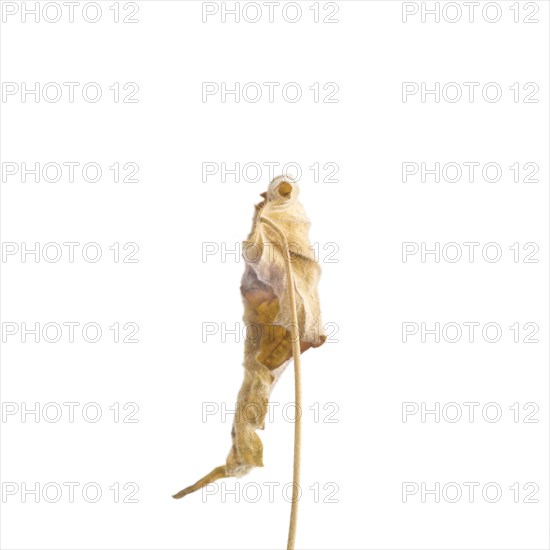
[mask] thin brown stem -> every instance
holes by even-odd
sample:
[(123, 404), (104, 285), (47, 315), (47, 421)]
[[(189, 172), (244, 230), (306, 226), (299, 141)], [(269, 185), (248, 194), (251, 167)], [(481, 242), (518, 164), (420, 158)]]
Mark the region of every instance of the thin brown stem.
[(271, 227), (278, 235), (282, 242), (285, 262), (289, 293), (290, 310), (292, 318), (291, 329), (295, 382), (295, 405), (296, 409), (294, 439), (293, 482), (293, 489), (290, 520), (287, 546), (287, 550), (294, 550), (295, 546), (298, 512), (298, 505), (300, 486), (301, 440), (302, 391), (301, 384), (300, 343), (299, 335), (294, 280), (291, 263), (290, 250), (286, 237), (279, 227), (267, 218), (260, 217), (259, 221)]

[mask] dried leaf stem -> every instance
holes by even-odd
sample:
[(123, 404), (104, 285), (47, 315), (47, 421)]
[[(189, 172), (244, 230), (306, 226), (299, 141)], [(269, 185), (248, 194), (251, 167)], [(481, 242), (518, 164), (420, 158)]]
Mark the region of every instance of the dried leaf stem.
[(288, 284), (290, 308), (292, 318), (291, 329), (295, 384), (295, 403), (296, 411), (294, 431), (293, 488), (288, 538), (287, 546), (287, 550), (294, 550), (295, 544), (297, 525), (299, 491), (300, 475), (301, 453), (301, 422), (302, 400), (301, 377), (300, 346), (294, 280), (293, 276), (289, 246), (285, 235), (275, 223), (264, 217), (260, 217), (259, 221), (271, 227), (277, 234), (282, 241)]

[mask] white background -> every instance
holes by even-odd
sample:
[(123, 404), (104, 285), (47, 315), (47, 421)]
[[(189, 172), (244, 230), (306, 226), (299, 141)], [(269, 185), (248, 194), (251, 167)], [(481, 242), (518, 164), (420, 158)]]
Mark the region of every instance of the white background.
[[(2, 94), (2, 163), (97, 162), (104, 170), (98, 183), (85, 181), (78, 168), (72, 184), (65, 173), (56, 184), (15, 174), (2, 183), (2, 241), (18, 245), (19, 253), (2, 256), (2, 317), (4, 332), (2, 379), (2, 549), (76, 549), (281, 548), (285, 546), (290, 508), (281, 488), (291, 480), (293, 424), (280, 411), (293, 400), (293, 376), (289, 369), (271, 396), (280, 405), (263, 433), (265, 467), (239, 480), (226, 480), (217, 494), (174, 500), (170, 496), (223, 462), (230, 447), (231, 415), (202, 418), (203, 402), (233, 408), (242, 375), (242, 340), (220, 332), (241, 322), (240, 279), (244, 263), (234, 255), (202, 257), (203, 243), (233, 249), (249, 232), (254, 205), (270, 181), (266, 170), (258, 182), (202, 176), (203, 163), (298, 163), (302, 168), (301, 199), (312, 222), (311, 240), (319, 246), (323, 272), (320, 290), (324, 321), (339, 328), (334, 341), (303, 355), (304, 419), (302, 497), (297, 548), (442, 549), (548, 549), (548, 129), (549, 3), (518, 3), (520, 22), (514, 23), (513, 2), (497, 2), (501, 19), (489, 24), (478, 5), (470, 23), (466, 5), (457, 24), (418, 13), (403, 21), (401, 1), (338, 1), (337, 23), (314, 23), (313, 2), (300, 2), (302, 17), (289, 24), (276, 6), (273, 24), (265, 5), (259, 23), (221, 21), (221, 11), (203, 22), (201, 1), (138, 2), (137, 23), (114, 23), (113, 1), (106, 1), (97, 24), (84, 21), (80, 3), (70, 24), (66, 6), (59, 22), (26, 20), (3, 1), (1, 73), (3, 83), (58, 83), (65, 92), (59, 101)], [(474, 181), (402, 180), (402, 163), (497, 162), (503, 173), (499, 182), (484, 181), (479, 168)], [(58, 343), (21, 339), (22, 322), (32, 329), (36, 323), (98, 323), (104, 331), (98, 343), (85, 342), (78, 327), (72, 344), (65, 329)], [(265, 94), (259, 102), (201, 96), (203, 82), (280, 83), (272, 104)], [(473, 263), (464, 255), (457, 263), (418, 254), (402, 260), (402, 243), (478, 242)], [(472, 102), (465, 96), (457, 103), (418, 94), (402, 99), (402, 83), (479, 82)], [(472, 423), (464, 406), (458, 423), (417, 414), (402, 420), (403, 403), (479, 403)], [(456, 344), (415, 335), (402, 342), (402, 323), (461, 323), (465, 333)], [(403, 483), (460, 485), (464, 492), (457, 503), (418, 493), (402, 500)], [(64, 255), (56, 263), (19, 252), (36, 244), (59, 243)], [(110, 325), (136, 322), (139, 343), (115, 343)], [(137, 103), (114, 102), (110, 85), (137, 82)], [(19, 411), (57, 402), (64, 415), (55, 423)], [(114, 262), (110, 245), (138, 243), (137, 263)], [(137, 183), (113, 182), (113, 163), (138, 164)], [(509, 165), (538, 164), (537, 182), (514, 182)], [(537, 323), (536, 343), (515, 343), (512, 324)], [(137, 403), (136, 423), (113, 422), (113, 404)], [(337, 83), (336, 103), (315, 102), (309, 86)], [(137, 484), (136, 503), (114, 502), (114, 484)], [(337, 163), (336, 181), (314, 181), (313, 164)], [(298, 103), (286, 102), (279, 92), (288, 81), (300, 84), (304, 95)], [(89, 81), (100, 84), (104, 96), (94, 104), (83, 99), (80, 90)], [(95, 263), (84, 260), (80, 251), (89, 242), (100, 243), (104, 256)], [(96, 424), (82, 418), (83, 404), (98, 402), (104, 415)], [(480, 329), (491, 321), (503, 328), (500, 342), (488, 343)], [(503, 98), (491, 104), (480, 93), (488, 81), (500, 85)], [(489, 503), (480, 490), (486, 483), (497, 483), (503, 492), (499, 502)], [(480, 251), (490, 241), (502, 247), (501, 261), (487, 262)], [(98, 503), (85, 502), (81, 488), (90, 482), (104, 490)], [(503, 410), (499, 422), (484, 420), (482, 406), (493, 401)], [(66, 488), (58, 502), (47, 502), (66, 481), (78, 483), (72, 503)], [(536, 82), (538, 103), (525, 103), (524, 83)], [(524, 243), (537, 243), (536, 263), (524, 263)], [(538, 423), (525, 423), (525, 403), (536, 403)], [(202, 342), (203, 323), (217, 323), (221, 331)], [(20, 493), (53, 482), (50, 497)], [(262, 488), (259, 502), (248, 502), (242, 486)], [(527, 482), (538, 486), (534, 503), (525, 503)], [(463, 322), (480, 322), (471, 344)], [(64, 82), (80, 82), (71, 104)], [(65, 242), (81, 243), (71, 264)], [(72, 423), (65, 402), (80, 403)], [(471, 503), (464, 482), (479, 483)], [(119, 2), (121, 18), (133, 11), (129, 3)], [(520, 403), (520, 422), (514, 422), (512, 404)], [(514, 503), (513, 483), (520, 483), (520, 502)], [(520, 263), (508, 247), (520, 242)], [(508, 87), (520, 82), (520, 102)], [(320, 2), (321, 20), (333, 9)], [(522, 22), (537, 7), (536, 23)], [(325, 485), (338, 490), (330, 503)], [(266, 483), (278, 483), (270, 500)], [(318, 423), (309, 406), (320, 407)], [(309, 486), (320, 487), (319, 503)], [(240, 498), (225, 493), (237, 487)]]

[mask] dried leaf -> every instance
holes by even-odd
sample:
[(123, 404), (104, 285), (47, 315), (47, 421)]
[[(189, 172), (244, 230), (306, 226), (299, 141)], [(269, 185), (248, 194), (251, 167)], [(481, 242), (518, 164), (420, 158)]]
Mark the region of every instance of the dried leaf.
[(245, 475), (251, 468), (263, 466), (263, 445), (255, 430), (263, 429), (270, 395), (274, 385), (292, 358), (292, 326), (293, 312), (290, 305), (288, 279), (285, 262), (286, 251), (276, 228), (285, 235), (290, 253), (292, 275), (295, 287), (296, 313), (301, 354), (311, 347), (320, 346), (326, 339), (322, 327), (317, 287), (320, 275), (320, 268), (315, 259), (308, 237), (310, 223), (298, 199), (298, 184), (289, 177), (281, 176), (271, 182), (267, 192), (262, 194), (264, 200), (256, 206), (252, 230), (243, 247), (243, 255), (246, 267), (241, 286), (244, 308), (243, 320), (248, 329), (244, 354), (244, 379), (238, 395), (236, 414), (232, 429), (232, 446), (225, 464), (216, 468), (194, 484), (176, 494), (174, 498), (180, 498), (222, 478)]

